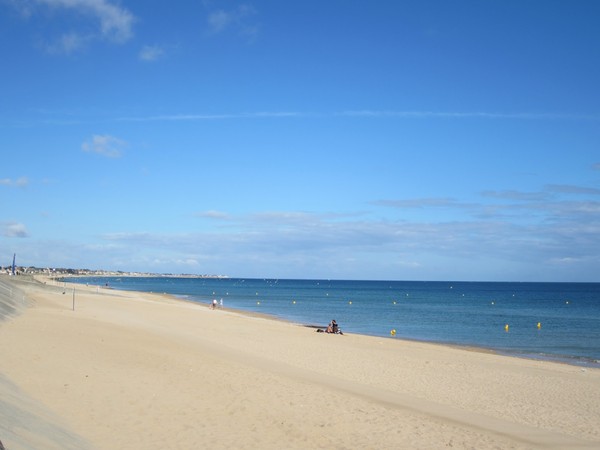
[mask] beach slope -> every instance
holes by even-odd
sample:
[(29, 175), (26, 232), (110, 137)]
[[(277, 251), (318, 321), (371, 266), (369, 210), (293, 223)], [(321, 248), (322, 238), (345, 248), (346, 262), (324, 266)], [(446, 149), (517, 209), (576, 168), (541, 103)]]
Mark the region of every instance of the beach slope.
[[(385, 449), (400, 448), (600, 448), (600, 370), (549, 362), (528, 360), (438, 345), (355, 335), (327, 335), (306, 327), (182, 301), (160, 295), (102, 289), (90, 286), (64, 287), (41, 282), (8, 280), (7, 276), (1, 280), (20, 289), (31, 305), (0, 324), (0, 383), (21, 393), (60, 422), (67, 449), (68, 438), (95, 449), (287, 448)], [(8, 425), (0, 424), (0, 439), (7, 449), (29, 448), (24, 433), (43, 435), (44, 416), (21, 435)], [(0, 401), (0, 416), (13, 406)], [(24, 415), (34, 407), (21, 401)]]

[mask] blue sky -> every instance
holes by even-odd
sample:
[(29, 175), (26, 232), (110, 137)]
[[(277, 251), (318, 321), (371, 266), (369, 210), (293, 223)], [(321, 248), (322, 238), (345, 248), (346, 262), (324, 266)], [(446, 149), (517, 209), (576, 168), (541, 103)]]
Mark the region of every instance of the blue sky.
[(15, 252), (22, 265), (256, 277), (430, 280), (600, 281), (600, 2), (592, 0), (386, 1), (256, 1), (0, 0), (0, 253), (6, 266)]

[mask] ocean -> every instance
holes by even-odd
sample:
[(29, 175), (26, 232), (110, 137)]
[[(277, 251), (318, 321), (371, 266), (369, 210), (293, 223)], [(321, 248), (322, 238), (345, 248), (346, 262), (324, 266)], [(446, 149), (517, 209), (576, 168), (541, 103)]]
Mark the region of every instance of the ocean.
[(266, 314), (299, 324), (325, 326), (334, 318), (343, 332), (378, 336), (392, 339), (399, 338), (487, 349), (509, 355), (557, 361), (600, 368), (600, 283), (454, 282), (312, 280), (154, 277), (87, 277), (63, 280), (118, 289), (170, 294), (188, 301), (209, 304), (214, 298), (225, 307)]

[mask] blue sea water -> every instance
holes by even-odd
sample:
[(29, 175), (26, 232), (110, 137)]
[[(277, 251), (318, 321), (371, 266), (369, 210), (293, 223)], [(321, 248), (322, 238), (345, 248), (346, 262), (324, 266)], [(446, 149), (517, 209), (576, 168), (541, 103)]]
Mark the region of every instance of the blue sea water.
[(395, 329), (395, 338), (399, 338), (484, 348), (511, 355), (561, 361), (581, 365), (600, 367), (600, 283), (541, 283), (376, 281), (242, 279), (226, 278), (128, 277), (96, 278), (91, 277), (71, 280), (96, 285), (108, 285), (117, 289), (167, 293), (189, 301), (209, 304), (213, 299), (222, 300), (225, 307), (267, 314), (300, 324), (324, 326), (334, 318), (344, 332), (394, 338), (390, 332)]

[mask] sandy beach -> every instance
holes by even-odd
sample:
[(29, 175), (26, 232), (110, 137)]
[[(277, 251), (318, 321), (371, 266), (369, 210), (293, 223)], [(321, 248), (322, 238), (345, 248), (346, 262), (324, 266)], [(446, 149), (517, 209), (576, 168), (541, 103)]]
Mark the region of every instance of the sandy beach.
[(337, 449), (538, 448), (576, 449), (600, 447), (600, 370), (549, 362), (507, 357), (491, 353), (423, 343), (355, 335), (327, 335), (299, 325), (186, 302), (160, 295), (118, 291), (86, 286), (69, 287), (2, 276), (0, 282), (14, 290), (3, 289), (5, 300), (17, 297), (18, 310), (9, 305), (0, 324), (0, 439), (6, 449), (188, 449), (207, 448), (288, 449), (333, 448)]

